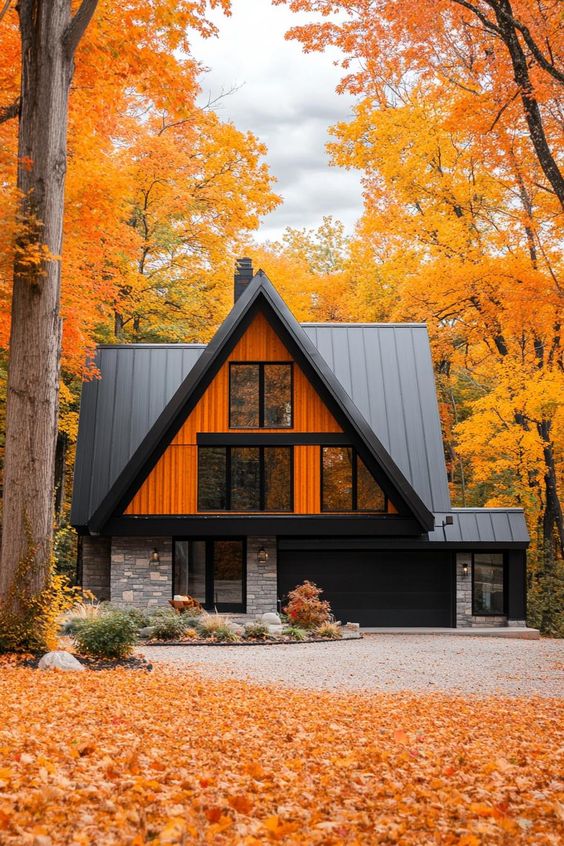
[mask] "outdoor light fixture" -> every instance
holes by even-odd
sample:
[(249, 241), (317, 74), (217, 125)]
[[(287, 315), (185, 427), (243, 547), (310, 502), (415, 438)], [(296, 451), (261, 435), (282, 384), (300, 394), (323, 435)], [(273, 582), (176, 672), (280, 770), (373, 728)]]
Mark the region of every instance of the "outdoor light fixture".
[(465, 559), (462, 566), (463, 574), (466, 577), (468, 575), (469, 569), (468, 561), (466, 560)]
[(453, 525), (454, 521), (453, 515), (449, 514), (446, 514), (442, 523), (443, 535), (446, 542), (446, 532), (445, 527), (448, 526)]
[(257, 554), (257, 560), (260, 565), (265, 565), (267, 562), (269, 557), (268, 553), (263, 546), (258, 549)]
[(150, 556), (150, 561), (155, 563), (159, 563), (160, 561), (160, 557), (157, 548), (153, 548), (153, 549)]

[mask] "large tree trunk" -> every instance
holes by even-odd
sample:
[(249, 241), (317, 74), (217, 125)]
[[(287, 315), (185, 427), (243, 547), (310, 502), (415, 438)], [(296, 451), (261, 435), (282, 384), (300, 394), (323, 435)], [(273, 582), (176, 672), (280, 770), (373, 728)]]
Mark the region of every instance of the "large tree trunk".
[(6, 425), (2, 546), (0, 564), (0, 600), (18, 610), (18, 601), (11, 591), (20, 563), (33, 559), (28, 588), (35, 594), (42, 590), (47, 578), (52, 542), (55, 450), (57, 431), (59, 369), (61, 341), (60, 294), (62, 232), (66, 160), (67, 110), (74, 51), (95, 9), (97, 0), (85, 0), (71, 20), (71, 0), (19, 0), (19, 10), (22, 54), (22, 70), (17, 183), (21, 195), (14, 269)]

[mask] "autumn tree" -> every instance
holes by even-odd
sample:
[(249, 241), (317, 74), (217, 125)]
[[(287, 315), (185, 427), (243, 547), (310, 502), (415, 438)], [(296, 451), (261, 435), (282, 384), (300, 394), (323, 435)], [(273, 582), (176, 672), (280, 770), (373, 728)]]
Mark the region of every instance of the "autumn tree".
[(75, 52), (96, 8), (97, 0), (84, 0), (72, 15), (70, 0), (20, 0), (18, 8), (22, 60), (20, 96), (17, 105), (5, 107), (4, 116), (19, 114), (19, 134), (17, 171), (18, 219), (13, 278), (5, 444), (2, 549), (0, 565), (0, 598), (17, 609), (18, 597), (11, 589), (24, 559), (34, 558), (28, 577), (31, 593), (39, 593), (45, 585), (51, 552), (55, 448), (57, 425), (59, 364), (61, 337), (60, 304), (60, 284), (65, 172), (66, 168), (68, 95), (72, 78)]

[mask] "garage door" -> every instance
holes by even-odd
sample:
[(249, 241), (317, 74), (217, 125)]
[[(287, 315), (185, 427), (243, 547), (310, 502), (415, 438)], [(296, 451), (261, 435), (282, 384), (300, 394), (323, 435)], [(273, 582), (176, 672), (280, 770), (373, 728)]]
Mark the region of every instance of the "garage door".
[(306, 579), (314, 582), (324, 590), (323, 598), (329, 599), (336, 618), (344, 622), (358, 622), (362, 625), (387, 627), (430, 626), (451, 627), (453, 623), (454, 583), (454, 566), (450, 554), (429, 552), (358, 550), (313, 551), (309, 550), (279, 550), (278, 563), (278, 594), (284, 605), (288, 592)]

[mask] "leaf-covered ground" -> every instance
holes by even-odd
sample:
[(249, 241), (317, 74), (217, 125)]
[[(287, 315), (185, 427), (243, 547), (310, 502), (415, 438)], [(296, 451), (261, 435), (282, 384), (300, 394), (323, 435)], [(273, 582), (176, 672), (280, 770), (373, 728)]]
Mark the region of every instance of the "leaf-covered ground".
[(234, 681), (216, 682), (160, 668), (155, 673), (121, 670), (74, 674), (48, 673), (9, 667), (0, 671), (0, 844), (99, 846), (130, 844), (375, 844), (483, 846), (560, 844), (563, 832), (562, 751), (563, 704), (555, 700), (454, 697), (445, 695), (307, 693)]

